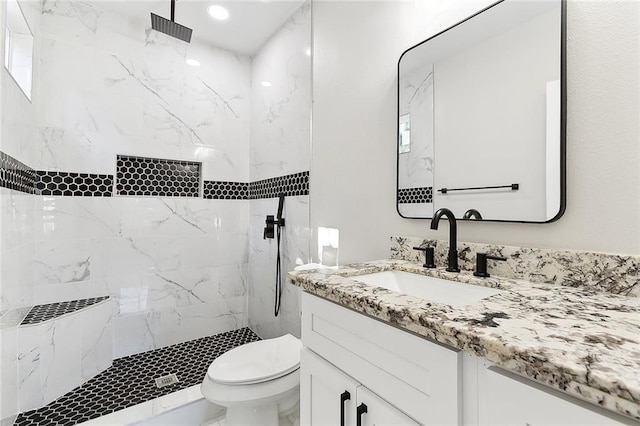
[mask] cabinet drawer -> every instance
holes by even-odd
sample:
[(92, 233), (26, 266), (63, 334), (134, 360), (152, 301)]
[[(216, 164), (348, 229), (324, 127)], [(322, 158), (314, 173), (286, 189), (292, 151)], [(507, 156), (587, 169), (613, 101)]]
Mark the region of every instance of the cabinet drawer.
[(446, 425), (461, 424), (461, 379), (462, 357), (460, 352), (419, 337), (305, 292), (302, 296), (302, 340), (304, 345), (347, 373), (365, 386), (421, 423)]
[(598, 407), (579, 400), (563, 393), (496, 367), (491, 367), (485, 370), (485, 376), (480, 389), (480, 424), (485, 425), (513, 425), (546, 426), (559, 425), (592, 426), (635, 424), (631, 419), (627, 419), (613, 413), (609, 413)]

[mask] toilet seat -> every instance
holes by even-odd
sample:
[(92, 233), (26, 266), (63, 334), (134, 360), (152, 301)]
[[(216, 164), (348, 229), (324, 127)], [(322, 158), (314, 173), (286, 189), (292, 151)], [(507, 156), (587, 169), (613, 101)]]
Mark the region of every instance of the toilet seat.
[(207, 376), (213, 382), (225, 385), (245, 385), (262, 383), (285, 376), (299, 369), (301, 344), (300, 340), (289, 334), (280, 337), (249, 343), (235, 348), (216, 358), (207, 370)]

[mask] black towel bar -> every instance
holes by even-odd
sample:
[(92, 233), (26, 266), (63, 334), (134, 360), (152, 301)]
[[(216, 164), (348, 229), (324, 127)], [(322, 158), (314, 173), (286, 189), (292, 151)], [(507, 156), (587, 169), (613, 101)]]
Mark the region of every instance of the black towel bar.
[(456, 191), (479, 190), (490, 189), (494, 189), (509, 188), (514, 191), (519, 190), (519, 184), (515, 183), (510, 185), (494, 186), (477, 187), (459, 188), (442, 188), (437, 191), (443, 194), (447, 194), (449, 192)]

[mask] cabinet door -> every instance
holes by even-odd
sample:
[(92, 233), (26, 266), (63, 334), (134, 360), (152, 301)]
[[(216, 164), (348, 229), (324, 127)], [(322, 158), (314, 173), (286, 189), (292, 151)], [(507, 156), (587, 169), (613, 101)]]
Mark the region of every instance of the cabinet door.
[(351, 378), (307, 349), (302, 349), (301, 356), (301, 398), (300, 402), (301, 418), (301, 424), (307, 426), (351, 426), (355, 425), (356, 390), (359, 384)]
[(462, 353), (416, 336), (307, 293), (302, 293), (302, 333), (303, 345), (335, 366), (420, 423), (435, 426), (462, 425), (461, 409)]
[(508, 425), (535, 426), (579, 426), (593, 426), (638, 424), (629, 419), (624, 419), (612, 413), (608, 413), (598, 407), (576, 399), (534, 382), (497, 368), (493, 367), (485, 371), (484, 388), (481, 392), (480, 415), (480, 424), (490, 426)]
[[(419, 424), (384, 400), (379, 397), (363, 386), (359, 386), (357, 390), (356, 407), (356, 422), (357, 426), (410, 426), (414, 425), (418, 426)], [(366, 412), (362, 413), (363, 409), (362, 406), (366, 407)]]

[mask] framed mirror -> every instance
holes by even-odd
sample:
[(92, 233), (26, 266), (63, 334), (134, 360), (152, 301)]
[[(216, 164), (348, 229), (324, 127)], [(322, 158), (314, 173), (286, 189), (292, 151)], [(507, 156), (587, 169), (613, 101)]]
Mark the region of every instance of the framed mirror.
[(566, 78), (565, 69), (566, 34), (566, 0), (502, 0), (404, 52), (400, 58), (398, 67), (397, 211), (404, 218), (431, 218), (436, 210), (443, 207), (450, 208), (459, 219), (544, 223), (556, 221), (565, 211)]

